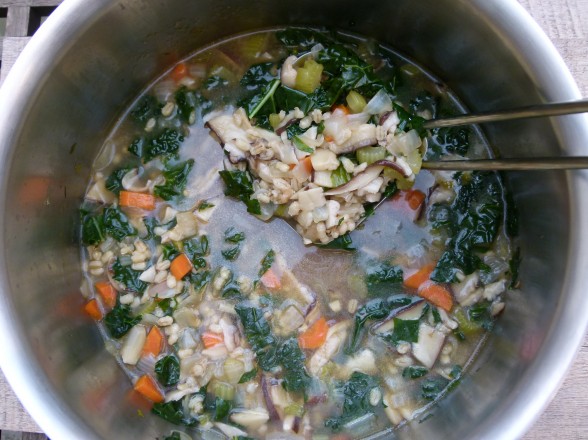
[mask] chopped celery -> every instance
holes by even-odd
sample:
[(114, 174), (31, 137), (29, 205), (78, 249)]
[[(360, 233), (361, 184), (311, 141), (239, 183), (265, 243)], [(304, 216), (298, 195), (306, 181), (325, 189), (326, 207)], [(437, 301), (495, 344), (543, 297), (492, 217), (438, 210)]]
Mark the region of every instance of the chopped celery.
[(240, 54), (242, 58), (253, 61), (257, 59), (267, 50), (269, 33), (258, 33), (240, 39), (241, 50)]
[(279, 125), (281, 121), (280, 116), (277, 114), (273, 113), (269, 115), (269, 121), (272, 128), (276, 129)]
[(365, 98), (360, 94), (352, 90), (348, 94), (346, 98), (347, 103), (352, 113), (359, 113), (363, 111), (367, 104)]
[(233, 385), (223, 382), (216, 381), (214, 384), (213, 391), (215, 396), (220, 398), (224, 400), (233, 400), (235, 393), (235, 389)]
[(406, 190), (412, 188), (414, 181), (410, 181), (408, 180), (396, 170), (389, 168), (385, 168), (383, 173), (385, 177), (396, 181), (397, 188), (400, 190)]
[(244, 372), (244, 366), (243, 362), (233, 358), (228, 357), (225, 361), (223, 367), (224, 371), (224, 375), (227, 379), (229, 383), (233, 384), (237, 384), (241, 378)]
[(410, 167), (413, 172), (413, 173), (417, 174), (419, 173), (422, 166), (422, 157), (420, 153), (417, 148), (417, 150), (414, 150), (406, 156), (406, 161)]
[(303, 405), (296, 403), (292, 403), (285, 407), (284, 411), (286, 415), (291, 415), (296, 416), (301, 418), (304, 413), (304, 409)]
[(288, 205), (289, 204), (285, 203), (277, 206), (276, 210), (274, 213), (274, 215), (278, 217), (285, 218), (290, 217), (288, 213)]
[(465, 334), (473, 334), (479, 332), (481, 329), (481, 327), (475, 323), (469, 320), (465, 312), (460, 308), (456, 308), (454, 316), (457, 321), (459, 325), (459, 329)]
[(387, 152), (386, 148), (381, 146), (375, 147), (368, 147), (370, 146), (361, 148), (356, 151), (356, 156), (358, 163), (364, 163), (371, 164), (386, 157)]
[(345, 169), (343, 165), (344, 164), (340, 164), (338, 168), (334, 171), (331, 174), (331, 179), (333, 187), (337, 187), (344, 184), (348, 182), (351, 178), (349, 174)]
[(298, 68), (295, 85), (296, 89), (308, 94), (313, 92), (320, 85), (322, 76), (323, 66), (312, 59), (310, 59), (305, 62), (304, 67)]

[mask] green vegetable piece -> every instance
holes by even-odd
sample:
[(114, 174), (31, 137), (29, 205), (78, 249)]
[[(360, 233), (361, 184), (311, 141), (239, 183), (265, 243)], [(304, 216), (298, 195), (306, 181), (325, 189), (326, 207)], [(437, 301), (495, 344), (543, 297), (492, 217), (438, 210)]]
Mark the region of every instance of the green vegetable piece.
[(490, 309), (491, 303), (488, 301), (484, 301), (470, 307), (468, 311), (468, 316), (470, 321), (476, 323), (484, 329), (488, 331), (492, 329), (494, 323), (494, 319), (491, 313)]
[(167, 168), (163, 173), (165, 180), (165, 184), (155, 186), (154, 191), (155, 195), (167, 201), (173, 199), (174, 197), (181, 196), (187, 185), (188, 176), (194, 165), (194, 160), (190, 159), (175, 166)]
[(368, 165), (380, 160), (384, 159), (388, 153), (385, 147), (378, 146), (376, 147), (368, 147), (370, 146), (361, 148), (356, 151), (356, 158), (359, 163), (367, 163)]
[(402, 341), (407, 342), (418, 342), (418, 338), (419, 330), (420, 320), (404, 320), (396, 318), (393, 318), (394, 325), (394, 329), (391, 335), (385, 337), (384, 339), (391, 343), (395, 345)]
[(261, 261), (261, 267), (259, 271), (259, 277), (262, 277), (270, 268), (273, 264), (275, 260), (275, 251), (271, 250), (267, 252), (267, 253)]
[(392, 266), (386, 263), (379, 263), (379, 264), (368, 267), (366, 274), (366, 281), (368, 288), (370, 288), (380, 284), (401, 283), (403, 282), (403, 272), (401, 268), (396, 266)]
[(148, 162), (157, 157), (161, 156), (165, 159), (169, 159), (175, 155), (176, 155), (182, 142), (184, 141), (184, 137), (177, 131), (166, 127), (160, 134), (155, 137), (150, 139), (148, 143), (144, 146), (144, 150), (142, 153), (143, 162)]
[(398, 129), (407, 132), (413, 129), (417, 131), (420, 137), (426, 137), (426, 131), (423, 126), (425, 119), (419, 116), (413, 114), (406, 110), (398, 103), (394, 102), (393, 107), (397, 114), (400, 121), (398, 125)]
[(276, 340), (272, 334), (269, 324), (263, 315), (263, 310), (251, 306), (247, 306), (245, 302), (235, 305), (235, 310), (239, 317), (244, 328), (245, 335), (254, 352), (257, 354), (259, 368), (267, 372), (277, 365), (276, 352), (275, 344)]
[(420, 366), (409, 366), (403, 369), (402, 376), (405, 378), (416, 379), (424, 376), (428, 373), (428, 369), (424, 367)]
[(328, 243), (319, 245), (317, 246), (324, 249), (330, 249), (348, 251), (353, 251), (357, 250), (352, 246), (352, 240), (350, 234), (346, 233), (347, 234), (342, 235)]
[(154, 96), (150, 95), (143, 95), (134, 107), (130, 114), (131, 119), (133, 119), (136, 123), (141, 124), (145, 124), (149, 119), (154, 118), (160, 115), (160, 111), (162, 106)]
[(470, 147), (470, 143), (469, 139), (470, 131), (468, 128), (460, 127), (448, 127), (444, 128), (440, 128), (432, 130), (431, 138), (433, 141), (433, 148), (436, 146), (440, 147), (442, 152), (452, 153), (464, 156), (468, 153)]
[(124, 167), (126, 168), (121, 168), (113, 171), (105, 182), (105, 188), (112, 192), (118, 196), (121, 190), (123, 189), (122, 182), (123, 176), (133, 169), (129, 167)]
[(198, 106), (204, 98), (203, 98), (195, 92), (190, 90), (187, 87), (183, 86), (177, 90), (174, 96), (176, 102), (178, 115), (183, 122), (188, 123), (193, 123), (192, 116), (195, 112)]
[(180, 252), (175, 246), (173, 243), (166, 243), (162, 245), (162, 251), (163, 259), (166, 260), (170, 260), (170, 261), (176, 258), (180, 253)]
[(210, 280), (210, 272), (208, 271), (199, 272), (193, 273), (189, 275), (191, 284), (193, 285), (195, 290), (198, 292), (202, 290), (206, 286)]
[(235, 228), (231, 227), (226, 230), (224, 234), (225, 236), (225, 241), (231, 243), (239, 243), (245, 240), (245, 234), (242, 232), (238, 232)]
[(167, 436), (163, 439), (166, 440), (181, 440), (180, 434), (176, 431), (173, 431), (169, 433), (171, 434)]
[(137, 235), (136, 229), (130, 224), (125, 214), (119, 209), (110, 205), (109, 207), (105, 208), (103, 212), (103, 218), (102, 223), (104, 232), (112, 237), (119, 242), (123, 240), (125, 237)]
[(96, 245), (102, 242), (105, 238), (103, 230), (103, 221), (101, 215), (91, 215), (87, 214), (82, 217), (81, 240), (84, 246)]
[(310, 154), (314, 153), (314, 150), (303, 142), (298, 136), (293, 136), (292, 141), (295, 147), (299, 150)]
[(297, 338), (293, 337), (285, 341), (280, 347), (277, 355), (282, 366), (283, 370), (283, 380), (282, 385), (286, 391), (300, 392), (305, 390), (308, 386), (310, 382), (310, 377), (306, 371), (305, 366), (305, 356), (299, 346)]
[(339, 431), (348, 422), (356, 419), (366, 414), (373, 412), (373, 408), (370, 403), (370, 394), (373, 389), (379, 386), (378, 379), (359, 372), (354, 372), (351, 376), (348, 382), (343, 385), (342, 390), (344, 398), (341, 416), (327, 419), (324, 426), (329, 427), (334, 431)]
[(241, 246), (237, 245), (225, 250), (220, 251), (223, 257), (224, 258), (229, 261), (233, 261), (236, 260), (240, 253), (240, 247)]
[(261, 215), (261, 207), (259, 201), (251, 198), (251, 196), (254, 192), (253, 187), (253, 179), (248, 171), (231, 171), (225, 170), (218, 172), (226, 185), (225, 195), (238, 198), (247, 205), (248, 212), (257, 215)]
[(116, 306), (108, 313), (106, 315), (104, 319), (104, 323), (110, 335), (115, 339), (119, 339), (128, 333), (131, 329), (133, 327), (141, 321), (141, 316), (132, 317), (129, 305), (122, 305), (117, 301)]
[(431, 401), (436, 400), (440, 395), (447, 387), (450, 381), (442, 377), (437, 377), (433, 378), (429, 378), (424, 380), (421, 386), (421, 394), (424, 399)]
[(136, 137), (131, 143), (128, 148), (129, 153), (130, 153), (135, 156), (140, 158), (142, 157), (144, 153), (145, 143), (146, 143), (145, 139), (141, 137)]
[(172, 401), (165, 403), (155, 403), (152, 408), (152, 413), (176, 425), (184, 425), (190, 427), (196, 427), (199, 423), (197, 419), (185, 414), (182, 405), (182, 400), (178, 400), (176, 401)]
[(210, 208), (214, 207), (215, 205), (211, 203), (204, 201), (198, 205), (197, 211), (203, 211)]
[(161, 309), (164, 314), (164, 316), (172, 316), (174, 312), (177, 305), (176, 301), (172, 298), (166, 298), (157, 302), (157, 306)]
[[(251, 118), (255, 117), (271, 98), (272, 99), (276, 91), (281, 84), (280, 80), (276, 79), (266, 85), (263, 91), (260, 95), (255, 95), (251, 100), (246, 110), (248, 110), (248, 116)], [(272, 110), (275, 110), (275, 105), (272, 105)]]
[(258, 370), (259, 369), (255, 368), (250, 371), (243, 374), (240, 379), (238, 383), (241, 384), (246, 383), (253, 379), (257, 376)]
[(331, 182), (334, 187), (338, 187), (345, 184), (351, 180), (351, 177), (344, 167), (341, 163), (336, 170), (331, 173)]
[(160, 383), (166, 386), (172, 386), (176, 385), (179, 381), (180, 377), (180, 364), (178, 359), (173, 355), (168, 355), (158, 361), (155, 365), (155, 372)]
[(120, 259), (117, 259), (114, 263), (112, 267), (113, 273), (113, 279), (124, 285), (127, 290), (139, 293), (143, 293), (147, 287), (147, 283), (143, 282), (139, 278), (142, 272), (133, 270), (130, 266), (124, 266), (120, 263)]

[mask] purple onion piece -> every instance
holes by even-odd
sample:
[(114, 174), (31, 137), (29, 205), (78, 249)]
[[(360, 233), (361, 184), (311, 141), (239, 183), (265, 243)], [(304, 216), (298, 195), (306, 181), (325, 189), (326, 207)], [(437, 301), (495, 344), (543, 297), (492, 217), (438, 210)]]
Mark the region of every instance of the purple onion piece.
[(280, 419), (279, 413), (278, 413), (271, 397), (271, 393), (269, 387), (268, 380), (265, 375), (262, 374), (261, 381), (262, 392), (263, 394), (267, 409), (270, 419), (275, 421)]
[(301, 425), (301, 418), (297, 416), (294, 419), (293, 427), (292, 428), (295, 433), (299, 433), (299, 432)]
[(378, 177), (385, 166), (377, 165), (370, 165), (362, 172), (355, 176), (348, 182), (344, 184), (325, 192), (326, 196), (338, 195), (353, 191), (364, 187), (370, 183)]
[(278, 127), (275, 131), (276, 134), (281, 136), (282, 133), (289, 127), (300, 121), (300, 119), (293, 118), (288, 121), (282, 126)]

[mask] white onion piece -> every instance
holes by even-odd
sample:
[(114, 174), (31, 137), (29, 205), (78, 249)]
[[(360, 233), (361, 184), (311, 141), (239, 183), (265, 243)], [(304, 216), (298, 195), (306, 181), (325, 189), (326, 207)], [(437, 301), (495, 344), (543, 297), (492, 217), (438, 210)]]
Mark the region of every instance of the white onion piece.
[(380, 115), (386, 112), (392, 111), (393, 107), (391, 97), (386, 93), (384, 89), (380, 89), (374, 96), (367, 104), (363, 111), (371, 115)]
[(264, 221), (266, 221), (273, 217), (274, 214), (277, 209), (277, 205), (273, 203), (260, 203), (260, 207), (261, 213), (260, 215), (257, 215), (257, 217)]
[(166, 281), (165, 281), (158, 284), (149, 286), (148, 291), (149, 296), (154, 297), (163, 298), (167, 298), (169, 297), (167, 292), (170, 290), (174, 292), (175, 292), (175, 289), (169, 289)]
[(248, 434), (244, 431), (233, 426), (226, 424), (218, 422), (216, 422), (215, 425), (221, 431), (230, 438), (232, 438), (242, 436), (247, 436)]
[(351, 114), (347, 116), (347, 122), (349, 127), (352, 128), (367, 123), (371, 116), (370, 114), (365, 112), (363, 112), (355, 114)]
[(158, 101), (163, 103), (167, 102), (169, 98), (173, 95), (177, 87), (174, 81), (170, 79), (161, 81), (156, 84), (153, 89), (153, 92)]
[(353, 177), (350, 181), (345, 184), (325, 192), (325, 195), (328, 196), (338, 195), (357, 190), (364, 187), (377, 178), (380, 174), (384, 168), (384, 166), (378, 165), (372, 165), (367, 167), (365, 171)]
[(137, 368), (143, 372), (146, 373), (153, 373), (156, 362), (156, 358), (153, 355), (149, 354), (141, 357), (137, 363)]
[(321, 51), (324, 50), (324, 46), (322, 44), (318, 43), (312, 47), (310, 52), (314, 59), (315, 58), (316, 58)]
[(176, 401), (181, 399), (187, 395), (193, 394), (198, 392), (200, 388), (196, 387), (191, 387), (193, 388), (188, 388), (181, 390), (175, 390), (168, 393), (166, 393), (165, 400), (165, 402)]
[(344, 116), (333, 116), (324, 121), (324, 129), (323, 133), (327, 136), (329, 136), (333, 138), (346, 127), (347, 123), (347, 118)]
[(260, 427), (268, 421), (270, 417), (268, 411), (262, 408), (256, 408), (258, 409), (237, 410), (231, 414), (230, 418), (234, 422), (238, 424), (246, 427), (250, 429), (254, 430)]
[(135, 325), (129, 332), (122, 346), (120, 351), (123, 362), (129, 365), (135, 365), (139, 359), (147, 336), (145, 327), (141, 325)]

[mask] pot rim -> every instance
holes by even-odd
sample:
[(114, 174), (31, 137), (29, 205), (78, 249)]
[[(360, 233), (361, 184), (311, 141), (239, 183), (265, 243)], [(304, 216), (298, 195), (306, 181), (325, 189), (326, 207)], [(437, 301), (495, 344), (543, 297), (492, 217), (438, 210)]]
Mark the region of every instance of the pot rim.
[[(588, 324), (588, 296), (583, 294), (588, 278), (585, 269), (588, 263), (582, 249), (588, 249), (588, 234), (576, 234), (588, 221), (588, 199), (580, 197), (588, 192), (588, 179), (580, 179), (581, 172), (567, 173), (568, 187), (577, 189), (570, 195), (572, 237), (569, 244), (568, 266), (563, 291), (568, 291), (567, 300), (560, 302), (541, 349), (521, 380), (517, 382), (517, 390), (477, 428), (477, 438), (504, 439), (519, 438), (529, 429), (556, 393), (580, 347)], [(43, 83), (51, 64), (66, 45), (74, 44), (75, 39), (69, 38), (93, 20), (100, 10), (113, 6), (117, 0), (66, 0), (52, 14), (30, 41), (9, 73), (0, 91), (0, 173), (0, 206), (6, 206), (8, 169), (14, 154), (13, 141), (20, 131), (22, 116), (27, 113), (29, 100)], [(0, 253), (0, 338), (4, 353), (0, 360), (0, 365), (7, 379), (26, 409), (49, 437), (67, 440), (98, 438), (87, 426), (61, 399), (36, 361), (34, 354), (23, 336), (22, 324), (18, 322), (8, 295), (9, 285), (4, 254)], [(505, 39), (523, 54), (521, 62), (536, 83), (540, 84), (546, 101), (563, 101), (581, 98), (578, 87), (563, 60), (544, 32), (520, 4), (511, 0), (471, 0), (471, 6), (492, 20), (501, 38)], [(588, 116), (569, 116), (554, 122), (556, 133), (571, 154), (587, 153), (581, 139), (588, 139)], [(4, 229), (0, 227), (0, 247), (4, 242)], [(562, 322), (575, 322), (576, 326), (556, 326)]]

